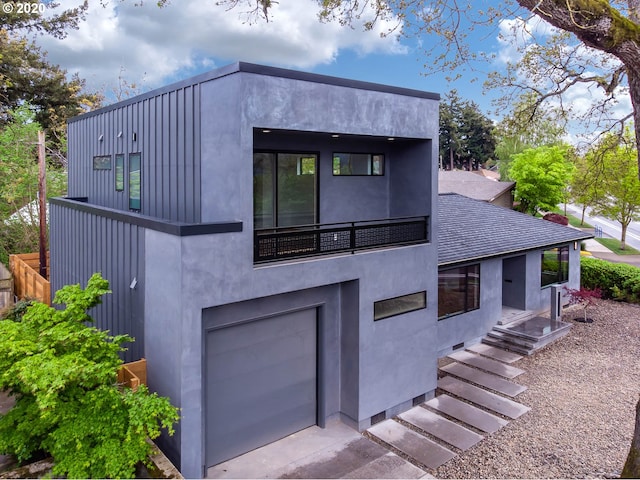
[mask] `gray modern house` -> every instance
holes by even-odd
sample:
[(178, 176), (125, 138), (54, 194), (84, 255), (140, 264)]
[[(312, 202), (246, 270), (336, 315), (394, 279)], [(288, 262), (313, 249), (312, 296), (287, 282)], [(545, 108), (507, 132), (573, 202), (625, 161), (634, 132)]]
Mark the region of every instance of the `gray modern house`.
[[(463, 234), (443, 234), (440, 224), (474, 235), (465, 215), (443, 213), (437, 196), (438, 94), (242, 63), (238, 63), (75, 118), (68, 125), (69, 178), (68, 197), (51, 200), (51, 280), (54, 291), (68, 283), (84, 283), (97, 270), (110, 281), (113, 292), (92, 312), (99, 327), (135, 336), (126, 360), (147, 359), (149, 386), (181, 408), (182, 418), (175, 435), (160, 444), (186, 477), (201, 477), (207, 468), (312, 425), (322, 426), (335, 417), (359, 431), (433, 396), (437, 385), (437, 358), (454, 347), (478, 338), (499, 319), (502, 303), (534, 311), (549, 303), (549, 282), (564, 282), (576, 288), (579, 281), (579, 252), (573, 245), (586, 235), (551, 223), (535, 242), (520, 244), (513, 238), (497, 251), (500, 239), (491, 239), (498, 228), (508, 228), (509, 217), (484, 232), (490, 240), (466, 246)], [(481, 203), (453, 194), (440, 202), (449, 209), (472, 209)], [(550, 253), (557, 261), (545, 272), (543, 258)], [(511, 280), (513, 288), (503, 286), (503, 278)]]

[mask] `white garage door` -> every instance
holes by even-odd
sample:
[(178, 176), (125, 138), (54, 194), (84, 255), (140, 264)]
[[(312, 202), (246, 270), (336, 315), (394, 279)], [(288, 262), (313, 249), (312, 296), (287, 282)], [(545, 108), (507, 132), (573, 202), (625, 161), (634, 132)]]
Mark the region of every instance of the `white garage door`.
[(317, 316), (316, 307), (207, 332), (206, 343), (206, 454), (207, 466), (211, 466), (277, 440), (316, 423), (317, 391), (317, 346), (316, 331)]

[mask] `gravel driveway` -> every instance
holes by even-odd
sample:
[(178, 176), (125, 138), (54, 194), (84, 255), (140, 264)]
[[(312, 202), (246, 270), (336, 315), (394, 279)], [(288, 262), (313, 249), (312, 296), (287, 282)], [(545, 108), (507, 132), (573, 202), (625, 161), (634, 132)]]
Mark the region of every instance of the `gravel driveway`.
[(573, 327), (567, 336), (529, 357), (523, 358), (514, 365), (527, 371), (515, 380), (529, 389), (517, 397), (517, 401), (529, 406), (532, 410), (463, 454), (434, 471), (435, 478), (596, 478), (617, 477), (622, 469), (632, 438), (636, 405), (640, 391), (640, 306), (601, 300), (598, 305), (589, 309), (588, 316), (594, 319), (594, 323), (588, 324), (572, 321), (583, 314), (581, 309), (566, 310), (563, 319), (572, 323)]

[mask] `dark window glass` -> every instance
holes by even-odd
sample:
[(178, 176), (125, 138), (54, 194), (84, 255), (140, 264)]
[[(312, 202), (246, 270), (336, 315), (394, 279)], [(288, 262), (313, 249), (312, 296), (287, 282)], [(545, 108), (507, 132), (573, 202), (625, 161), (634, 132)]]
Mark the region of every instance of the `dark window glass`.
[(111, 170), (111, 155), (104, 155), (100, 156), (93, 156), (93, 170)]
[(124, 154), (115, 154), (115, 187), (116, 191), (124, 191)]
[(438, 318), (440, 319), (478, 309), (480, 305), (480, 264), (476, 264), (467, 266), (452, 268), (438, 271)]
[(134, 153), (129, 155), (129, 208), (132, 210), (141, 210), (141, 153)]
[(253, 178), (254, 200), (254, 228), (259, 229), (266, 228), (312, 224), (316, 223), (317, 213), (316, 175), (317, 167), (317, 155), (305, 153), (278, 153), (254, 152), (254, 174)]
[(374, 319), (375, 321), (394, 316), (426, 308), (426, 291), (415, 293), (375, 302), (374, 303)]
[(569, 246), (564, 246), (543, 251), (541, 259), (541, 288), (556, 283), (564, 283), (568, 281), (569, 267)]
[(380, 154), (339, 153), (333, 153), (333, 175), (339, 176), (352, 175), (372, 175), (377, 176), (384, 175), (384, 155)]

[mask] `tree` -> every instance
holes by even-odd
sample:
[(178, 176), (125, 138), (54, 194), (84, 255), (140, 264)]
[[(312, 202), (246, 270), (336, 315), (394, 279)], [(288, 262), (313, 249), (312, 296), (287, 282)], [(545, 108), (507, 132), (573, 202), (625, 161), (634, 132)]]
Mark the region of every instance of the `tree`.
[(557, 112), (551, 109), (543, 111), (540, 108), (538, 114), (532, 118), (529, 114), (530, 108), (535, 102), (535, 98), (529, 94), (524, 94), (510, 108), (510, 112), (499, 122), (495, 129), (497, 141), (495, 153), (499, 171), (503, 181), (512, 180), (509, 176), (510, 165), (514, 155), (522, 152), (528, 148), (536, 148), (542, 146), (548, 146), (559, 145), (565, 132)]
[(495, 138), (493, 134), (494, 127), (491, 121), (481, 113), (479, 107), (473, 101), (464, 101), (459, 98), (455, 90), (446, 95), (446, 101), (440, 102), (440, 152), (441, 164), (448, 169), (457, 169), (477, 170), (481, 164), (493, 159), (495, 147)]
[(57, 38), (64, 38), (67, 28), (77, 28), (88, 6), (87, 1), (82, 2), (78, 7), (45, 15), (39, 5), (55, 11), (58, 5), (51, 2), (41, 2), (37, 0), (30, 0), (20, 3), (24, 8), (3, 8), (0, 15), (0, 126), (11, 122), (10, 112), (26, 102), (31, 105), (37, 122), (47, 130), (57, 150), (64, 149), (64, 136), (67, 119), (100, 105), (102, 98), (99, 94), (84, 92), (84, 82), (76, 75), (67, 80), (67, 72), (59, 67), (48, 62), (45, 53), (25, 36), (32, 33), (51, 35)]
[(566, 187), (571, 177), (573, 166), (567, 159), (567, 147), (551, 146), (553, 147), (539, 147), (535, 149), (528, 149), (521, 153), (514, 156), (510, 171), (510, 177), (516, 181), (515, 199), (520, 203), (519, 210), (525, 213), (534, 214), (541, 209), (552, 210), (564, 200)]
[[(592, 157), (601, 159), (602, 174), (600, 178), (602, 193), (596, 201), (594, 208), (595, 213), (618, 221), (621, 225), (621, 249), (625, 248), (627, 228), (632, 221), (640, 220), (640, 181), (638, 177), (637, 153), (634, 142), (630, 141), (631, 133), (626, 134), (627, 142), (620, 141), (618, 136), (608, 135), (596, 148), (596, 152)], [(616, 144), (615, 148), (611, 147), (612, 142)]]
[[(527, 16), (536, 17), (560, 30), (558, 35), (532, 38), (536, 47), (521, 63), (525, 71), (530, 70), (527, 61), (538, 74), (536, 78), (553, 79), (551, 86), (545, 81), (542, 88), (534, 83), (516, 82), (505, 86), (520, 88), (535, 95), (535, 102), (530, 114), (535, 115), (538, 107), (551, 99), (560, 99), (570, 88), (581, 85), (591, 85), (604, 94), (600, 102), (603, 114), (595, 119), (604, 129), (633, 118), (636, 142), (640, 142), (640, 1), (572, 0), (523, 0), (500, 2), (496, 6), (483, 9), (470, 2), (466, 4), (449, 0), (318, 0), (319, 18), (323, 21), (336, 21), (351, 27), (361, 22), (365, 29), (371, 29), (379, 20), (397, 20), (387, 33), (400, 32), (409, 37), (420, 38), (424, 55), (430, 59), (425, 65), (430, 73), (444, 71), (453, 72), (456, 79), (461, 67), (480, 68), (492, 55), (472, 51), (470, 37), (477, 35), (482, 28), (493, 28), (502, 19)], [(270, 10), (277, 2), (270, 0), (216, 0), (217, 4), (230, 9), (246, 7), (250, 21), (260, 18), (268, 19)], [(633, 112), (620, 118), (607, 118), (608, 105), (619, 95), (628, 95), (631, 101)], [(601, 69), (596, 74), (583, 63), (597, 53)], [(568, 114), (573, 106), (562, 103)], [(169, 0), (159, 0), (158, 5), (165, 5)]]
[(118, 368), (122, 362), (118, 354), (124, 350), (123, 344), (134, 340), (127, 336), (112, 336), (89, 325), (93, 321), (86, 311), (101, 302), (101, 296), (109, 293), (108, 282), (98, 274), (93, 274), (84, 290), (78, 285), (67, 286), (56, 292), (54, 303), (67, 305), (59, 310), (41, 303), (33, 303), (19, 320), (0, 320), (0, 389), (9, 391), (15, 398), (15, 406), (0, 418), (0, 453), (11, 453), (23, 462), (39, 450), (52, 454), (54, 461), (53, 476), (71, 478), (134, 478), (136, 464), (147, 461), (152, 449), (146, 438), (156, 439), (164, 428), (173, 435), (173, 424), (179, 420), (178, 410), (165, 398), (152, 394), (143, 385), (135, 391), (127, 388), (121, 389), (116, 382)]

